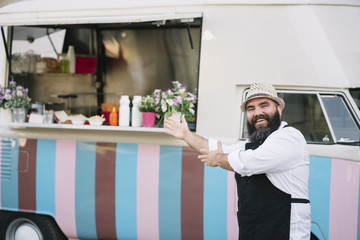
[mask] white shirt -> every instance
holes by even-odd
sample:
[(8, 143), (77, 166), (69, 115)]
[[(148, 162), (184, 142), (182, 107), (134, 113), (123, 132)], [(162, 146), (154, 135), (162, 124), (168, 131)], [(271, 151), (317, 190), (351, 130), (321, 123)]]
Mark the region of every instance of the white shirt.
[[(242, 176), (248, 176), (265, 173), (268, 178), (273, 185), (283, 191), (291, 195), (292, 198), (300, 198), (309, 199), (308, 194), (309, 162), (309, 155), (305, 139), (300, 131), (292, 127), (283, 128), (288, 123), (282, 122), (279, 129), (270, 134), (263, 144), (255, 150), (245, 150), (245, 142), (238, 143), (228, 146), (223, 145), (223, 149), (224, 153), (228, 153), (228, 160), (231, 167)], [(310, 204), (296, 203), (291, 203), (290, 239), (295, 240), (310, 239), (311, 221)], [(213, 139), (209, 139), (209, 150), (215, 150), (217, 147), (217, 141)]]

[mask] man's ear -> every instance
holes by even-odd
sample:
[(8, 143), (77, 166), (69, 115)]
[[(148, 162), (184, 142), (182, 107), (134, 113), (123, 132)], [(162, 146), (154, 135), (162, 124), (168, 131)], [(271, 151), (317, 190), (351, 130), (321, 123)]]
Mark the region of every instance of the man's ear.
[(278, 104), (277, 109), (281, 118), (282, 115), (282, 111), (283, 109), (281, 105), (279, 105)]

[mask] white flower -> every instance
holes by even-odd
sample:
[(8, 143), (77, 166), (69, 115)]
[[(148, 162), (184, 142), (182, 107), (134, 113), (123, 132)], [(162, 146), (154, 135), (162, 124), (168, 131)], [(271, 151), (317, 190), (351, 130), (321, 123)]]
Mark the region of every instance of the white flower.
[(7, 92), (4, 96), (4, 97), (6, 100), (10, 100), (12, 97), (12, 95), (8, 93)]
[(167, 110), (167, 104), (166, 103), (162, 98), (161, 103), (161, 108), (163, 112), (166, 112)]
[(194, 109), (190, 108), (189, 111), (193, 116), (195, 113)]
[(174, 101), (171, 99), (166, 99), (166, 102), (170, 105), (168, 106), (173, 106), (174, 105)]
[(16, 96), (21, 97), (23, 96), (23, 92), (21, 90), (17, 90), (16, 92)]

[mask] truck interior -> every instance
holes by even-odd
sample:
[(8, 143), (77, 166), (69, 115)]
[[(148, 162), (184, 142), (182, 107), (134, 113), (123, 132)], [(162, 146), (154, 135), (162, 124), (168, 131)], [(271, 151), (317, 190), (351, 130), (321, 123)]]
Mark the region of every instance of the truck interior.
[[(144, 96), (151, 93), (156, 89), (166, 90), (171, 87), (172, 81), (178, 81), (187, 87), (187, 91), (197, 94), (199, 74), (200, 48), (202, 18), (191, 18), (189, 19), (177, 19), (143, 22), (57, 25), (21, 26), (8, 27), (9, 39), (5, 40), (3, 28), (3, 39), (6, 47), (9, 63), (9, 79), (13, 78), (18, 83), (29, 89), (29, 95), (33, 102), (45, 103), (47, 107), (56, 110), (64, 109), (74, 114), (80, 113), (89, 116), (102, 113), (102, 106), (109, 104), (119, 104), (120, 95), (127, 95), (131, 98), (136, 95)], [(66, 56), (69, 46), (74, 46), (77, 61), (76, 74), (62, 73), (62, 69), (59, 65), (59, 58)], [(47, 61), (47, 69), (40, 73), (34, 65), (39, 61)]]

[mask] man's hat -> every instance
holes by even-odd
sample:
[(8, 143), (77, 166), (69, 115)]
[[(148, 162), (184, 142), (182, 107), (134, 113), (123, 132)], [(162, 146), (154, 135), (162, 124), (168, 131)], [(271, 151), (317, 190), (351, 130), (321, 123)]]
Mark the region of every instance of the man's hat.
[(271, 84), (267, 83), (255, 83), (253, 84), (252, 84), (244, 102), (242, 103), (241, 108), (242, 111), (245, 112), (245, 108), (248, 101), (257, 98), (261, 98), (263, 97), (271, 99), (278, 103), (282, 108), (283, 110), (285, 106), (285, 103), (283, 99), (279, 98), (275, 89)]

